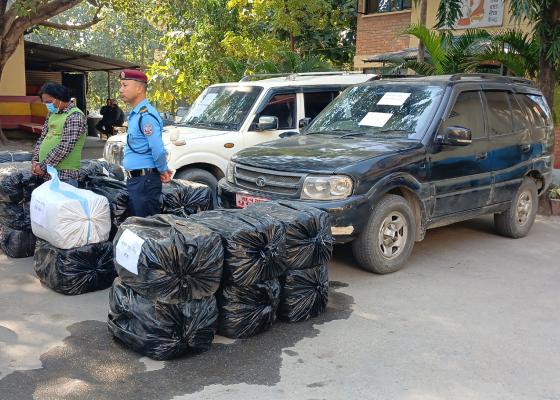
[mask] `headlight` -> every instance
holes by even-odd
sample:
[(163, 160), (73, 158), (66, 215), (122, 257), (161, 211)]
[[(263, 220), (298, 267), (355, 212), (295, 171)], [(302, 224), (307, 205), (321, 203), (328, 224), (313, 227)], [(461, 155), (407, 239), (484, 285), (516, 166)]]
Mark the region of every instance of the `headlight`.
[(235, 163), (230, 161), (228, 164), (227, 170), (226, 173), (226, 178), (227, 182), (232, 183), (234, 183), (235, 164)]
[(108, 162), (117, 165), (121, 166), (124, 152), (124, 144), (121, 142), (107, 142), (104, 147), (103, 158)]
[(353, 187), (353, 182), (349, 177), (345, 176), (334, 175), (332, 176), (309, 176), (305, 179), (301, 196), (301, 199), (328, 200), (344, 199), (351, 195)]

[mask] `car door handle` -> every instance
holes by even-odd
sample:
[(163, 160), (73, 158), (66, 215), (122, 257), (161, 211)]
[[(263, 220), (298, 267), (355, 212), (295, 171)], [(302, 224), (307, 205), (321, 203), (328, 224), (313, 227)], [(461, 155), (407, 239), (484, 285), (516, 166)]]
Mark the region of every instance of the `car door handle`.
[(486, 152), (482, 152), (480, 153), (476, 153), (475, 156), (477, 160), (483, 160), (487, 159), (488, 155), (488, 153)]
[(527, 153), (531, 151), (532, 147), (530, 144), (524, 144), (526, 145), (521, 145), (521, 148), (522, 152)]

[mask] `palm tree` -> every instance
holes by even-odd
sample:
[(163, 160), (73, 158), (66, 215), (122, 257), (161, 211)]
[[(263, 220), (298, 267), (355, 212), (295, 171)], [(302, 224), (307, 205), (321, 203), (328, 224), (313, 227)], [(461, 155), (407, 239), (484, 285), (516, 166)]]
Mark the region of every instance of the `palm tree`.
[(390, 61), (395, 70), (410, 69), (421, 75), (434, 75), (451, 74), (465, 71), (465, 65), (480, 49), (482, 45), (490, 40), (491, 36), (487, 31), (479, 29), (472, 29), (468, 30), (462, 35), (454, 38), (449, 31), (434, 31), (421, 24), (413, 24), (402, 33), (414, 36), (425, 45), (426, 53), (424, 63), (417, 60), (407, 60), (395, 58)]
[[(509, 5), (512, 16), (517, 20), (527, 20), (533, 27), (533, 34), (537, 39), (539, 61), (538, 74), (538, 84), (552, 109), (554, 101), (554, 89), (558, 81), (558, 71), (560, 67), (560, 0), (510, 0)], [(441, 0), (437, 12), (437, 28), (445, 28), (453, 26), (461, 15), (462, 0)]]
[(538, 39), (533, 36), (516, 29), (511, 29), (491, 36), (490, 42), (485, 44), (479, 51), (471, 56), (464, 64), (466, 71), (473, 71), (482, 64), (487, 64), (492, 63), (504, 66), (507, 70), (517, 76), (523, 76), (533, 79), (537, 77), (539, 69), (539, 46)]

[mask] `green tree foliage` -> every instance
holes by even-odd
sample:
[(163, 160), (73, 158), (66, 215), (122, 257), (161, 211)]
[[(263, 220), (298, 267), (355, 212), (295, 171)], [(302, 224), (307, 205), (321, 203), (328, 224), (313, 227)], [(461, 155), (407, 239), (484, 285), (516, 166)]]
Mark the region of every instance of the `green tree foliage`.
[[(558, 82), (558, 72), (560, 65), (560, 0), (509, 0), (509, 5), (512, 16), (518, 21), (525, 20), (533, 26), (533, 33), (537, 40), (539, 61), (538, 76), (539, 87), (552, 107), (554, 100), (554, 89)], [(460, 16), (462, 0), (441, 0), (438, 9), (437, 18), (438, 22), (436, 27), (443, 28), (452, 26)]]
[[(154, 55), (161, 46), (159, 41), (162, 34), (147, 19), (142, 16), (141, 8), (132, 9), (134, 4), (127, 2), (126, 7), (119, 8), (119, 4), (115, 3), (112, 8), (105, 8), (100, 15), (100, 22), (86, 29), (80, 30), (61, 30), (37, 25), (25, 38), (35, 42), (71, 49), (145, 65), (151, 65), (154, 59)], [(88, 108), (98, 109), (105, 104), (105, 99), (109, 96), (118, 99), (118, 91), (119, 83), (118, 72), (110, 72), (110, 92), (108, 91), (107, 72), (90, 72), (88, 78), (88, 87), (87, 100)], [(83, 3), (50, 20), (56, 24), (69, 23), (83, 19), (86, 14), (91, 12), (91, 8), (87, 3)]]
[[(150, 69), (156, 81), (173, 88), (173, 92), (167, 90), (157, 90), (156, 97), (161, 101), (184, 98), (192, 100), (207, 86), (212, 83), (236, 80), (247, 74), (322, 71), (333, 69), (334, 62), (339, 65), (350, 60), (353, 53), (348, 47), (355, 34), (351, 21), (354, 10), (346, 0), (343, 7), (336, 7), (337, 2), (329, 0), (206, 0), (190, 0), (184, 1), (164, 0), (159, 3), (154, 12), (156, 25), (165, 32), (162, 39), (163, 49)], [(322, 43), (322, 37), (330, 39)]]
[[(4, 66), (16, 49), (21, 38), (27, 30), (37, 25), (42, 25), (65, 30), (77, 30), (86, 28), (93, 25), (99, 21), (99, 15), (108, 3), (102, 0), (10, 0), (12, 1), (4, 0), (0, 2), (0, 78), (1, 78)], [(50, 19), (82, 3), (86, 4), (88, 8), (81, 16), (81, 18), (65, 21), (61, 23), (56, 23)]]
[(423, 75), (435, 75), (450, 74), (464, 72), (467, 63), (472, 61), (472, 57), (479, 53), (482, 47), (486, 44), (490, 42), (491, 35), (486, 31), (481, 29), (470, 29), (460, 36), (454, 37), (449, 31), (437, 31), (428, 29), (425, 25), (415, 24), (405, 30), (404, 33), (414, 36), (424, 43), (426, 53), (424, 62), (419, 62), (416, 60), (407, 60), (397, 59), (391, 60), (395, 70), (412, 69), (418, 74)]
[(483, 46), (464, 63), (464, 66), (467, 71), (474, 71), (479, 65), (493, 63), (501, 65), (505, 67), (509, 73), (517, 76), (528, 77), (533, 79), (537, 77), (539, 66), (539, 48), (538, 39), (534, 36), (515, 29), (511, 29), (491, 36), (491, 41)]
[[(41, 28), (30, 36), (31, 40), (145, 64), (151, 79), (150, 95), (162, 108), (171, 110), (180, 101), (192, 101), (208, 84), (237, 80), (246, 74), (321, 71), (347, 67), (353, 62), (356, 26), (356, 2), (347, 0), (183, 0), (109, 0), (111, 8), (103, 9), (101, 22), (89, 29), (79, 32), (63, 32)], [(106, 75), (93, 73), (90, 78), (90, 99), (97, 107), (106, 96), (107, 88)], [(78, 7), (65, 13), (60, 19), (74, 20), (84, 13), (86, 9)]]

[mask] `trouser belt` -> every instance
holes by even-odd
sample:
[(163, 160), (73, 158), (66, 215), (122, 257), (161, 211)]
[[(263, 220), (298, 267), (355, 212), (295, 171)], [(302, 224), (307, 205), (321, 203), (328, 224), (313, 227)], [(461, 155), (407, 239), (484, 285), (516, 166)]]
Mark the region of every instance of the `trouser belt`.
[(158, 170), (154, 168), (144, 168), (146, 169), (128, 170), (125, 171), (125, 175), (129, 178), (154, 174), (159, 174)]

